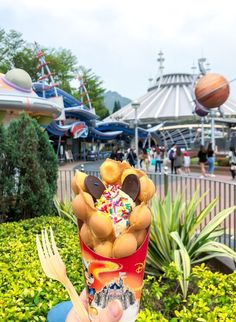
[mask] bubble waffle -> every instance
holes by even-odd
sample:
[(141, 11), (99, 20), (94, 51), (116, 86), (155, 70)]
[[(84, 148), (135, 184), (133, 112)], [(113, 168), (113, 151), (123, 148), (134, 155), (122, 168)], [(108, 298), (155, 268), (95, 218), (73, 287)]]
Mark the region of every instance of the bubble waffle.
[(148, 206), (149, 201), (155, 193), (155, 187), (153, 183), (143, 171), (131, 167), (127, 162), (123, 162), (107, 159), (100, 167), (101, 180), (96, 177), (87, 175), (81, 172), (76, 172), (75, 176), (72, 181), (72, 189), (76, 195), (72, 203), (72, 207), (77, 218), (83, 222), (80, 232), (80, 237), (86, 245), (97, 253), (105, 257), (109, 257), (119, 258), (128, 256), (134, 253), (144, 240), (151, 222), (151, 212)]

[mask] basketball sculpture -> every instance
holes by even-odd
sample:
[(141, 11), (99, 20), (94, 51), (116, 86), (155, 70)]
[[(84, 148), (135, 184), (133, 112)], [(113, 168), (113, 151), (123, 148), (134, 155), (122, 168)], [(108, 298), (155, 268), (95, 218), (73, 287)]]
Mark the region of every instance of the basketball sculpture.
[(199, 80), (196, 85), (195, 90), (195, 95), (197, 100), (200, 104), (206, 108), (215, 108), (220, 106), (228, 99), (229, 95), (229, 84), (227, 80), (222, 76), (218, 74), (212, 73), (208, 73)]

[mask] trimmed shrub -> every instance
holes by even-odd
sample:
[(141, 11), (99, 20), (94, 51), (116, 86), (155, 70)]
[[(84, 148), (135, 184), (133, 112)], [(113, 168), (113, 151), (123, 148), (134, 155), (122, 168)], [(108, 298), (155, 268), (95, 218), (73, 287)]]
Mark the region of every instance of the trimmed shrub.
[(228, 275), (217, 272), (213, 273), (203, 265), (193, 268), (192, 278), (197, 291), (198, 292), (189, 295), (186, 303), (181, 310), (175, 311), (176, 321), (225, 321), (235, 321), (236, 313), (236, 305), (235, 301), (236, 291), (236, 271), (233, 273)]
[(220, 166), (227, 166), (225, 167), (229, 166), (229, 158), (227, 157), (223, 158), (217, 158), (217, 161), (216, 161), (219, 167)]
[(8, 221), (35, 217), (48, 214), (52, 214), (54, 209), (53, 200), (57, 187), (57, 177), (58, 167), (57, 158), (46, 134), (36, 121), (30, 118), (27, 114), (23, 113), (20, 118), (12, 121), (7, 130), (7, 136), (6, 143), (9, 148), (7, 156), (8, 166), (11, 171), (9, 177), (7, 198), (9, 201), (10, 208), (8, 211)]
[(9, 180), (9, 174), (7, 162), (7, 157), (8, 151), (6, 143), (6, 135), (5, 130), (1, 124), (0, 125), (0, 222), (4, 221), (6, 212), (7, 212), (8, 207), (9, 203), (7, 199), (7, 195)]
[[(67, 292), (61, 284), (46, 277), (41, 268), (36, 249), (36, 234), (40, 234), (42, 229), (52, 227), (57, 245), (62, 258), (66, 265), (68, 275), (79, 294), (85, 285), (76, 226), (60, 217), (42, 217), (11, 223), (0, 224), (0, 254), (1, 258), (0, 265), (0, 322), (33, 321), (46, 321), (46, 315), (53, 306), (62, 301), (69, 299)], [(141, 307), (137, 322), (198, 321), (234, 321), (236, 314), (236, 271), (228, 276), (217, 272), (213, 273), (203, 265), (194, 268), (190, 279), (191, 291), (184, 301), (178, 284), (179, 274), (174, 263), (172, 263), (164, 269), (164, 274), (157, 279), (153, 277), (146, 277), (143, 293)]]
[[(192, 322), (203, 321), (201, 322), (215, 321), (235, 321), (236, 311), (236, 305), (235, 301), (236, 291), (236, 271), (228, 275), (217, 272), (212, 272), (203, 264), (194, 267), (190, 279), (191, 289), (191, 293), (187, 296), (186, 300), (183, 300), (179, 291), (177, 280), (178, 278), (175, 272), (174, 264), (171, 264), (166, 270), (164, 274), (157, 280), (153, 277), (148, 277), (145, 282), (145, 286), (142, 299), (142, 305), (143, 311), (140, 312), (138, 322), (151, 321)], [(154, 317), (157, 313), (158, 318), (155, 321)], [(147, 318), (145, 321), (145, 314)]]
[(69, 300), (68, 294), (64, 288), (59, 282), (51, 280), (47, 278), (41, 268), (36, 249), (36, 234), (40, 234), (42, 229), (52, 227), (57, 245), (61, 256), (66, 265), (68, 275), (79, 294), (84, 286), (83, 272), (80, 255), (80, 251), (76, 226), (58, 217), (41, 217), (12, 223), (5, 223), (0, 225), (0, 255), (1, 259), (0, 264), (0, 295), (0, 321), (5, 322), (26, 321), (46, 321), (46, 316), (51, 307), (64, 300)]

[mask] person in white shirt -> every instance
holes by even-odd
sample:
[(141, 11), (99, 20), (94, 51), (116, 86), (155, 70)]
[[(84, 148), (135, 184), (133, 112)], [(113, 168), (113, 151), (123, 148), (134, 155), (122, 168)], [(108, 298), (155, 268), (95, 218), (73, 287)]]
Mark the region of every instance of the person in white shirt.
[(233, 181), (235, 179), (236, 171), (236, 154), (235, 149), (232, 145), (230, 148), (230, 150), (228, 154), (230, 166), (230, 170), (232, 177)]

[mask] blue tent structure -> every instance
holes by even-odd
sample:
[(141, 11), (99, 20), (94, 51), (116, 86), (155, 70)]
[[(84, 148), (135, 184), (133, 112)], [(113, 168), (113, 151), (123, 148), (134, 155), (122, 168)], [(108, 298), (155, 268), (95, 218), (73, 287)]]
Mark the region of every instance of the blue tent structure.
[[(124, 122), (115, 121), (107, 122), (98, 121), (98, 116), (79, 101), (76, 98), (59, 88), (56, 88), (57, 95), (63, 97), (64, 109), (66, 118), (74, 121), (69, 124), (62, 125), (55, 121), (47, 126), (47, 131), (52, 135), (61, 137), (66, 135), (73, 137), (71, 130), (75, 124), (80, 122), (80, 126), (83, 123), (86, 130), (81, 137), (85, 137), (89, 140), (98, 140), (102, 141), (113, 140), (117, 138), (122, 139), (132, 138), (134, 135), (134, 128), (131, 128), (128, 123)], [(34, 83), (33, 88), (37, 95), (41, 97), (45, 96), (45, 98), (51, 98), (55, 96), (55, 88), (51, 88), (45, 89), (43, 83)], [(139, 138), (146, 139), (148, 135), (148, 131), (142, 128), (138, 128)]]

